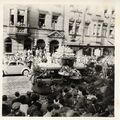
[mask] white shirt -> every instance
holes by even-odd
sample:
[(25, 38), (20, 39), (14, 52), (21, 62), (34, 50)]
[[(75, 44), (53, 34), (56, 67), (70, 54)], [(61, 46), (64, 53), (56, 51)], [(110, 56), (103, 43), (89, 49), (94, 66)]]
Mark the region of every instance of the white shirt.
[(51, 117), (51, 112), (47, 112), (43, 117)]
[(26, 114), (24, 115), (27, 115), (28, 105), (26, 104), (21, 104), (20, 106), (20, 110)]

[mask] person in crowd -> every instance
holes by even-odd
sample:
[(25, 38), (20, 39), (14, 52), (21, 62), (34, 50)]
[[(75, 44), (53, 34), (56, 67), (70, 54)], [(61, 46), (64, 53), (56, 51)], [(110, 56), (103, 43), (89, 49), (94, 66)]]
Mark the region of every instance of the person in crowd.
[(65, 99), (64, 98), (65, 103), (65, 107), (66, 106), (71, 108), (74, 107), (74, 101), (73, 97), (71, 93), (67, 93)]
[(4, 116), (8, 115), (11, 111), (11, 106), (8, 102), (8, 98), (7, 95), (3, 95), (2, 98), (2, 115)]
[(39, 56), (39, 52), (38, 47), (35, 52), (36, 53), (36, 57), (38, 57)]
[(63, 92), (62, 94), (64, 98), (66, 95), (69, 91), (70, 90), (66, 87)]
[(27, 91), (26, 96), (26, 102), (30, 108), (31, 105), (31, 92), (29, 91)]
[(25, 95), (21, 95), (20, 98), (20, 104), (21, 102), (20, 106), (20, 110), (25, 113), (25, 116), (27, 116), (27, 112), (28, 108), (27, 100)]
[(28, 108), (27, 113), (28, 116), (42, 116), (43, 114), (42, 110), (41, 109), (41, 104), (39, 101), (38, 103), (39, 97), (40, 96), (34, 93), (33, 95), (32, 93), (31, 100), (31, 106)]
[(56, 104), (51, 105), (53, 106), (52, 115), (52, 116), (56, 116), (57, 115), (55, 114), (60, 112), (60, 106)]
[(77, 94), (77, 89), (76, 89), (74, 84), (72, 84), (69, 91), (73, 96), (76, 94)]
[(12, 109), (10, 114), (7, 115), (10, 116), (25, 116), (25, 113), (20, 110), (20, 104), (22, 103), (18, 102), (14, 102), (12, 106)]
[(15, 99), (12, 100), (12, 104), (15, 102), (20, 102), (20, 94), (17, 90), (17, 92), (15, 92)]
[(53, 106), (52, 105), (48, 105), (47, 109), (47, 113), (42, 117), (51, 117), (52, 115)]

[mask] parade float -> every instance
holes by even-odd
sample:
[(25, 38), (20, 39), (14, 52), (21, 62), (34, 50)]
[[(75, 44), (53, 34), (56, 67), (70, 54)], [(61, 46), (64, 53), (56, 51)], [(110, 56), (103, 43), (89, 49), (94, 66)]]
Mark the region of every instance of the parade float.
[[(81, 78), (81, 74), (79, 70), (78, 70), (74, 67), (76, 59), (75, 54), (74, 55), (73, 50), (68, 47), (63, 46), (59, 48), (58, 48), (56, 52), (52, 55), (51, 59), (44, 63), (35, 64), (33, 68), (32, 83), (32, 88), (33, 92), (35, 92), (41, 94), (50, 94), (51, 92), (51, 85), (54, 84), (69, 84), (73, 81), (71, 80), (77, 81), (75, 80), (79, 81)], [(51, 57), (46, 56), (49, 58)]]

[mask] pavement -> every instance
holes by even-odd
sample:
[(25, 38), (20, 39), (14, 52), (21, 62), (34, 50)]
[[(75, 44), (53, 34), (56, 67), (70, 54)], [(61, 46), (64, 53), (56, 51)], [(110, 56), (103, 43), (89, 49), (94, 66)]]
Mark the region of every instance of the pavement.
[(3, 95), (11, 95), (9, 96), (14, 95), (15, 92), (18, 91), (22, 94), (26, 93), (27, 91), (31, 91), (31, 86), (32, 88), (31, 84), (32, 86), (30, 79), (29, 81), (29, 77), (25, 76), (5, 76), (4, 78), (3, 76), (2, 83), (2, 91)]

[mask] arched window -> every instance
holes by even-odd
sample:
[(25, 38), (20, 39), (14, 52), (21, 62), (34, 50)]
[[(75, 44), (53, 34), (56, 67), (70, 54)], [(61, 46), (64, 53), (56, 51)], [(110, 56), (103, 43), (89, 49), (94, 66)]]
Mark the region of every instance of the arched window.
[(12, 42), (10, 38), (6, 38), (5, 41), (5, 52), (12, 52)]
[(31, 42), (32, 44), (31, 38), (30, 40), (29, 38), (25, 40), (24, 43), (24, 50), (28, 50), (31, 49)]
[(50, 52), (52, 56), (52, 53), (56, 52), (56, 51), (59, 46), (59, 42), (56, 40), (54, 40), (50, 42)]
[(45, 47), (45, 41), (41, 39), (37, 40), (37, 48), (40, 49), (44, 49)]

